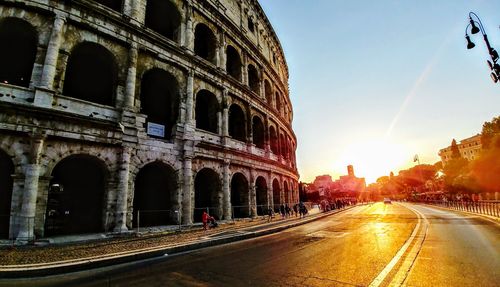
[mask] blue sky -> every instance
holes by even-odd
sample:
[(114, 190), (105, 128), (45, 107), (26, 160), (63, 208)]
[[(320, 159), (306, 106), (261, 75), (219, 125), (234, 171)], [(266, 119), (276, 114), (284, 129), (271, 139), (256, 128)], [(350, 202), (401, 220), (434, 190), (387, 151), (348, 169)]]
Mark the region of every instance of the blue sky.
[(366, 176), (369, 183), (379, 177), (412, 165), (414, 155), (418, 153), (422, 163), (433, 163), (439, 160), (438, 150), (449, 145), (453, 138), (459, 140), (479, 133), (484, 122), (500, 115), (500, 84), (492, 84), (486, 62), (489, 57), (481, 36), (473, 34), (472, 39), (477, 45), (473, 50), (467, 50), (464, 36), (469, 11), (477, 12), (482, 21), (493, 47), (500, 51), (500, 1), (422, 0), (417, 1), (291, 0), (259, 0), (282, 43), (290, 72), (290, 94), (294, 110), (294, 130), (298, 139), (297, 161), (302, 181), (312, 181), (316, 175), (329, 174), (335, 177), (346, 173), (346, 164), (354, 164), (357, 176)]

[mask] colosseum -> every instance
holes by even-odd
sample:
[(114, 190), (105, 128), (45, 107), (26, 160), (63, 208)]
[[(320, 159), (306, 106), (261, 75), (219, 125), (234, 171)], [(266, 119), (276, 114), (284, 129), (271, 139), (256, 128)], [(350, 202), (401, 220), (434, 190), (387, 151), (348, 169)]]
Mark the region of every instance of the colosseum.
[(0, 0), (0, 170), (0, 239), (21, 241), (58, 236), (97, 234), (110, 235), (132, 231), (139, 227), (161, 227), (175, 224), (190, 225), (200, 221), (203, 209), (221, 220), (256, 217), (272, 206), (298, 202), (298, 173), (295, 160), (297, 141), (291, 126), (293, 115), (288, 88), (288, 69), (281, 45), (258, 0), (33, 0)]

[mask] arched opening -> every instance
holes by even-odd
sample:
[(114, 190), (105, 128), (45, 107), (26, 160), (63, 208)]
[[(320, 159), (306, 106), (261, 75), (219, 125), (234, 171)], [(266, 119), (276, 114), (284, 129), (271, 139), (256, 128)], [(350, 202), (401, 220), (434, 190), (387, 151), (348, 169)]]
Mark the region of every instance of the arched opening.
[(238, 52), (234, 47), (230, 46), (228, 46), (226, 50), (226, 70), (229, 75), (238, 80), (241, 81), (241, 67), (242, 65), (240, 56)]
[(31, 77), (36, 55), (38, 37), (36, 29), (29, 23), (23, 20), (16, 18), (5, 18), (0, 21), (0, 52), (0, 82), (2, 83), (26, 87), (29, 87)]
[(147, 115), (147, 134), (151, 136), (160, 138), (171, 139), (173, 129), (177, 121), (178, 116), (179, 96), (178, 82), (174, 76), (163, 70), (155, 68), (146, 72), (142, 78), (141, 87), (141, 112)]
[(14, 173), (14, 165), (11, 159), (4, 151), (0, 150), (0, 239), (5, 239), (9, 237), (9, 229), (10, 221), (11, 207), (13, 184), (12, 176)]
[(280, 189), (280, 185), (278, 180), (274, 178), (272, 186), (273, 190), (273, 201), (275, 212), (279, 212), (279, 207), (282, 203), (281, 200)]
[(253, 142), (255, 146), (259, 148), (264, 149), (265, 141), (265, 133), (264, 126), (260, 117), (256, 116), (254, 116), (252, 120), (252, 129), (253, 133), (252, 134), (253, 138)]
[(218, 121), (217, 114), (219, 111), (219, 105), (216, 96), (210, 92), (206, 90), (202, 90), (196, 94), (196, 100), (195, 116), (196, 122), (196, 128), (208, 131), (214, 133), (218, 133)]
[(206, 25), (201, 23), (196, 26), (195, 33), (195, 37), (194, 50), (195, 54), (206, 60), (215, 64), (216, 58), (216, 38), (212, 30)]
[(74, 155), (66, 158), (57, 164), (52, 172), (52, 179), (49, 186), (45, 225), (45, 236), (76, 234), (87, 233), (100, 232), (104, 231), (103, 216), (103, 207), (104, 207), (107, 171), (103, 163), (97, 158), (86, 155)]
[(229, 134), (233, 139), (245, 142), (246, 140), (246, 126), (245, 115), (243, 111), (240, 106), (236, 104), (232, 104), (230, 107), (229, 112)]
[(173, 206), (175, 205), (177, 188), (177, 180), (175, 171), (169, 166), (161, 162), (157, 161), (145, 165), (138, 173), (135, 180), (133, 206), (134, 215), (133, 222), (133, 227), (145, 227), (166, 225), (178, 223), (178, 219)]
[(285, 202), (286, 204), (290, 204), (290, 202), (291, 204), (289, 191), (288, 184), (285, 180), (284, 183), (284, 190)]
[(83, 42), (75, 47), (71, 53), (68, 61), (64, 83), (63, 93), (67, 96), (112, 107), (116, 88), (117, 76), (117, 68), (114, 56), (105, 48), (98, 44), (90, 42)]
[(220, 179), (218, 175), (214, 170), (208, 168), (204, 168), (196, 174), (195, 181), (195, 197), (194, 220), (196, 222), (201, 222), (203, 212), (208, 210), (210, 215), (215, 217), (217, 219), (221, 219), (222, 215), (222, 208), (221, 197), (218, 195), (221, 191), (221, 186)]
[(276, 91), (275, 96), (276, 105), (275, 107), (278, 112), (279, 115), (281, 112), (281, 97), (279, 93), (277, 92)]
[(259, 94), (260, 84), (259, 74), (257, 70), (252, 64), (248, 65), (248, 81), (250, 89), (254, 92), (258, 94)]
[(233, 218), (245, 218), (250, 216), (250, 209), (249, 202), (250, 204), (249, 191), (249, 185), (247, 180), (244, 175), (240, 173), (237, 173), (233, 175), (231, 182), (231, 205), (233, 209)]
[(279, 155), (279, 151), (278, 138), (276, 130), (275, 130), (274, 126), (271, 126), (270, 129), (270, 146), (271, 150), (275, 155)]
[(280, 154), (284, 159), (286, 155), (286, 143), (285, 138), (283, 134), (281, 134), (280, 139)]
[(99, 3), (112, 9), (118, 12), (121, 12), (122, 8), (122, 0), (94, 0), (94, 1)]
[(170, 40), (177, 41), (177, 36), (181, 21), (181, 15), (178, 10), (176, 6), (172, 1), (168, 0), (148, 0), (146, 5), (145, 26), (164, 36)]
[(265, 96), (266, 100), (269, 105), (272, 105), (272, 89), (270, 84), (268, 80), (264, 80), (264, 88)]
[(268, 204), (268, 194), (267, 183), (264, 177), (260, 176), (257, 179), (255, 184), (256, 192), (257, 214), (260, 215), (265, 215), (267, 210)]

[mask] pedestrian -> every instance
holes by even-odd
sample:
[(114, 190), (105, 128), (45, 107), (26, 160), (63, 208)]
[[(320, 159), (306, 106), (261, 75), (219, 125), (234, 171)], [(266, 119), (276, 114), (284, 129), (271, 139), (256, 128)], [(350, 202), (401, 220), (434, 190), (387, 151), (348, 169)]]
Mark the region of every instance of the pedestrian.
[(285, 213), (287, 218), (290, 217), (291, 213), (291, 209), (288, 204), (288, 202), (285, 206)]
[(268, 215), (268, 219), (267, 222), (270, 222), (272, 220), (273, 214), (273, 210), (271, 206), (268, 206), (268, 210), (267, 211)]
[(202, 218), (203, 228), (205, 231), (209, 228), (208, 226), (209, 218), (210, 218), (209, 214), (205, 211), (203, 211)]
[(298, 211), (299, 207), (298, 209), (298, 204), (296, 204), (293, 206), (293, 210), (296, 218), (298, 214), (299, 209)]
[(285, 217), (285, 207), (282, 203), (280, 206), (280, 213), (283, 220)]

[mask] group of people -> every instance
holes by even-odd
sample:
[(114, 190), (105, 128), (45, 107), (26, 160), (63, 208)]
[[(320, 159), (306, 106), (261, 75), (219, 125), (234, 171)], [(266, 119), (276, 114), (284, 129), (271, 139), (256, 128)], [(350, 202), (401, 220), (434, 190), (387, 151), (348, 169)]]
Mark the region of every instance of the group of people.
[(345, 207), (350, 205), (354, 205), (357, 203), (356, 200), (348, 199), (338, 199), (330, 201), (325, 200), (321, 202), (319, 206), (321, 210), (326, 211), (345, 208)]
[[(308, 213), (308, 212), (307, 208), (303, 202), (299, 202), (301, 203), (294, 204), (292, 209), (288, 204), (282, 204), (280, 205), (278, 210), (277, 211), (281, 216), (282, 219), (288, 218), (293, 216), (293, 213), (297, 218), (300, 214), (300, 218), (305, 217)], [(274, 215), (274, 211), (272, 207), (268, 207), (268, 222), (271, 221)]]

